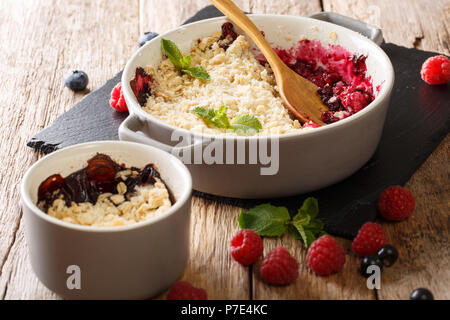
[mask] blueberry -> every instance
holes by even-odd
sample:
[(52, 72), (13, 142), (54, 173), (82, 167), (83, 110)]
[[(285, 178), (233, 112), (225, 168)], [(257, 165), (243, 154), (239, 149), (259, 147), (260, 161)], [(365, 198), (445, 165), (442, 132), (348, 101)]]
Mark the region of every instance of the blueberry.
[(416, 289), (411, 293), (410, 300), (434, 300), (434, 298), (431, 292), (428, 290), (424, 288), (419, 288), (417, 289)]
[(138, 41), (140, 46), (142, 46), (148, 41), (149, 41), (154, 38), (158, 36), (160, 34), (153, 32), (146, 32), (142, 35), (141, 35)]
[(379, 250), (377, 254), (378, 258), (382, 261), (384, 266), (389, 267), (393, 265), (397, 260), (399, 255), (397, 249), (393, 246), (388, 244), (384, 246)]
[(80, 91), (84, 90), (87, 86), (89, 80), (87, 75), (85, 72), (77, 70), (72, 70), (69, 74), (65, 79), (65, 86), (69, 88), (74, 91)]
[(360, 271), (363, 276), (367, 278), (373, 274), (373, 271), (368, 272), (367, 268), (370, 266), (374, 265), (377, 266), (382, 270), (383, 266), (383, 264), (380, 259), (376, 256), (366, 256), (368, 257), (364, 257), (361, 263), (361, 267)]

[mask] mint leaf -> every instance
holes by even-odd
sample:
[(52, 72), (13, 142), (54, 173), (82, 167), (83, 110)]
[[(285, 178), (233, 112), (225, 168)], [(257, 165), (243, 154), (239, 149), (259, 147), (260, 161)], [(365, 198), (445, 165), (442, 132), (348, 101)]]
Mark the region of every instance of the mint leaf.
[(293, 221), (296, 222), (297, 222), (302, 225), (306, 225), (310, 223), (311, 219), (311, 216), (310, 216), (303, 211), (299, 210), (296, 216), (294, 216)]
[(192, 113), (198, 116), (204, 120), (206, 120), (210, 121), (214, 118), (215, 114), (215, 112), (213, 109), (209, 108), (200, 107), (196, 107), (190, 111)]
[(310, 248), (309, 247), (311, 244), (316, 238), (315, 234), (310, 230), (306, 228), (302, 225), (297, 222), (293, 222), (293, 224), (297, 230), (300, 236), (304, 243), (306, 248)]
[(299, 208), (299, 213), (301, 212), (310, 216), (312, 220), (313, 219), (318, 216), (319, 210), (318, 203), (317, 199), (313, 198), (314, 197), (310, 197), (305, 200), (304, 201), (300, 209)]
[(213, 122), (213, 120), (216, 115), (216, 113), (214, 109), (210, 108), (197, 107), (193, 109), (192, 108), (191, 112), (199, 117), (205, 122), (207, 126), (213, 128), (218, 126)]
[(296, 240), (301, 240), (302, 238), (299, 232), (296, 227), (292, 224), (289, 224), (288, 227), (289, 232), (293, 238), (298, 239)]
[(323, 231), (324, 226), (322, 221), (318, 219), (316, 219), (307, 224), (307, 227), (309, 230), (318, 231), (318, 232)]
[(288, 210), (284, 207), (276, 207), (269, 204), (261, 204), (251, 209), (246, 212), (242, 211), (239, 217), (239, 225), (241, 229), (250, 229), (262, 236), (272, 236), (270, 237), (282, 236), (288, 228), (290, 217)]
[(191, 113), (195, 114), (204, 120), (208, 127), (214, 128), (214, 127), (227, 129), (231, 129), (240, 134), (250, 133), (254, 133), (262, 129), (262, 127), (258, 119), (252, 116), (248, 115), (240, 115), (235, 118), (230, 122), (227, 115), (227, 109), (225, 106), (221, 106), (218, 110), (216, 110), (209, 108), (197, 107), (191, 110)]
[(205, 80), (210, 80), (210, 76), (205, 69), (204, 69), (200, 66), (195, 66), (193, 67), (183, 68), (181, 71), (193, 77)]
[(278, 207), (267, 204), (260, 205), (251, 209), (246, 212), (242, 211), (239, 217), (239, 225), (241, 229), (250, 229), (262, 236), (272, 236), (277, 237), (281, 236), (288, 230), (294, 239), (302, 240), (307, 248), (318, 238), (326, 233), (323, 229), (324, 227), (323, 222), (317, 218), (319, 211), (318, 203), (317, 199), (310, 197), (305, 200), (295, 216), (291, 219), (288, 211), (286, 207)]
[(163, 52), (169, 59), (175, 67), (176, 69), (189, 75), (193, 77), (206, 80), (210, 80), (209, 74), (200, 66), (195, 66), (191, 67), (191, 59), (190, 55), (183, 56), (181, 52), (175, 43), (169, 40), (162, 38), (161, 41), (161, 48)]
[(226, 106), (221, 106), (217, 111), (211, 108), (197, 107), (191, 110), (191, 113), (195, 114), (201, 118), (206, 123), (208, 127), (227, 128), (230, 126), (228, 118), (226, 114), (227, 110)]
[(227, 109), (225, 106), (221, 106), (215, 113), (215, 117), (212, 120), (215, 125), (220, 128), (228, 128), (230, 127), (230, 123), (227, 116)]
[(181, 65), (182, 69), (184, 69), (189, 68), (189, 67), (191, 63), (191, 59), (190, 55), (188, 55), (184, 57), (181, 60)]
[(258, 119), (256, 117), (249, 115), (240, 115), (236, 117), (231, 121), (231, 128), (238, 133), (245, 133), (243, 134), (253, 133), (253, 134), (262, 130), (262, 126)]
[[(319, 212), (318, 203), (317, 199), (311, 197), (306, 199), (303, 203), (296, 216), (294, 216), (292, 223), (298, 233), (297, 236), (299, 235), (303, 241), (306, 247), (308, 248), (314, 240), (323, 235), (326, 234), (323, 230), (324, 226), (322, 221), (316, 218)], [(293, 233), (295, 234), (295, 232), (290, 232)]]
[(183, 58), (181, 52), (175, 43), (170, 40), (169, 40), (162, 38), (161, 41), (161, 47), (163, 52), (170, 60), (177, 69), (180, 70), (183, 68), (182, 62)]

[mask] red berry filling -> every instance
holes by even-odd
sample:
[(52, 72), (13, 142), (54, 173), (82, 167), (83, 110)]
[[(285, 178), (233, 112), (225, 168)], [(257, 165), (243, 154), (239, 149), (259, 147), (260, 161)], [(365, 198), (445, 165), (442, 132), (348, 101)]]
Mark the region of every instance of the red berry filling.
[(293, 48), (289, 50), (275, 49), (279, 55), (286, 64), (297, 73), (316, 84), (318, 87), (318, 92), (322, 100), (329, 108), (331, 112), (325, 112), (322, 116), (322, 120), (328, 125), (341, 119), (333, 115), (334, 112), (341, 111), (345, 111), (349, 113), (347, 116), (358, 112), (374, 100), (372, 85), (366, 77), (366, 73), (365, 56), (358, 56), (352, 55), (341, 48), (337, 46), (333, 46), (329, 49), (325, 49), (318, 41), (302, 40), (297, 48)]
[(306, 123), (301, 127), (304, 128), (316, 128), (321, 126), (317, 124), (312, 121), (310, 121)]
[(225, 50), (226, 51), (230, 45), (235, 41), (238, 36), (236, 32), (234, 31), (234, 27), (232, 23), (228, 22), (226, 22), (221, 26), (222, 32), (221, 36), (219, 39), (219, 46)]
[[(327, 48), (323, 47), (319, 41), (313, 40), (301, 40), (298, 45), (288, 50), (279, 48), (274, 48), (281, 59), (293, 70), (300, 75), (309, 80), (318, 86), (318, 92), (323, 102), (328, 106), (329, 110), (322, 115), (322, 120), (328, 124), (338, 121), (360, 111), (374, 100), (373, 87), (370, 77), (365, 76), (367, 69), (365, 64), (366, 56), (360, 55), (354, 55), (338, 45), (331, 45)], [(266, 59), (261, 55), (257, 57), (262, 63), (266, 64)], [(340, 112), (338, 116), (334, 112)]]
[[(63, 199), (69, 207), (72, 202), (78, 203), (89, 202), (95, 204), (100, 194), (105, 193), (116, 193), (117, 185), (121, 182), (125, 183), (128, 192), (133, 192), (136, 186), (156, 183), (154, 177), (160, 178), (159, 174), (154, 167), (153, 164), (149, 164), (142, 169), (133, 167), (129, 168), (122, 164), (118, 164), (107, 155), (98, 153), (87, 161), (87, 166), (63, 178), (61, 175), (57, 174), (51, 176), (41, 183), (38, 189), (38, 206), (46, 211), (56, 199)], [(129, 176), (125, 181), (120, 177), (115, 175), (119, 171), (121, 171), (129, 169), (137, 172), (137, 174)]]
[(130, 81), (130, 85), (138, 101), (141, 106), (144, 106), (146, 102), (148, 97), (151, 93), (151, 83), (152, 79), (150, 75), (148, 75), (142, 67), (137, 67), (135, 73), (135, 77), (134, 79)]

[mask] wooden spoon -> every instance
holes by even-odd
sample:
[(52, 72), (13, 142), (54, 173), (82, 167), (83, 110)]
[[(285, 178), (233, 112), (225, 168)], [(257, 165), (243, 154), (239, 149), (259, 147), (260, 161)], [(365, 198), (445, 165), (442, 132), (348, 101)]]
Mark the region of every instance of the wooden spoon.
[(323, 103), (317, 91), (318, 87), (308, 80), (302, 77), (292, 70), (283, 62), (265, 39), (258, 28), (253, 23), (231, 0), (211, 0), (215, 7), (225, 14), (229, 19), (243, 30), (254, 42), (264, 55), (273, 70), (280, 94), (290, 111), (303, 123), (309, 122), (311, 120), (317, 124), (324, 125), (321, 116), (324, 111), (328, 111), (328, 109)]

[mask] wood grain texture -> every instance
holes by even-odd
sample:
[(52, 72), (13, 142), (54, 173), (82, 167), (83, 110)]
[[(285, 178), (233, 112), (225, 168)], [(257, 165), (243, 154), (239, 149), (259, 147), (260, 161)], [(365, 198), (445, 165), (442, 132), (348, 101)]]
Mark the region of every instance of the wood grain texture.
[[(429, 288), (437, 299), (450, 299), (450, 255), (449, 231), (450, 225), (449, 155), (450, 149), (450, 136), (447, 136), (406, 185), (416, 197), (416, 208), (412, 217), (400, 223), (382, 223), (392, 244), (399, 249), (400, 258), (397, 264), (383, 272), (381, 287), (378, 293), (378, 299), (407, 299), (415, 288), (424, 287)], [(324, 10), (337, 12), (381, 27), (386, 41), (409, 47), (438, 52), (449, 55), (450, 1), (444, 0), (431, 1), (423, 0), (405, 1), (375, 0), (323, 0)]]
[(345, 300), (356, 299), (375, 299), (375, 293), (367, 288), (365, 279), (358, 274), (359, 259), (351, 254), (351, 241), (342, 239), (337, 239), (346, 252), (346, 262), (343, 268), (339, 273), (326, 277), (319, 277), (312, 273), (306, 266), (306, 250), (300, 240), (295, 240), (288, 233), (281, 239), (276, 239), (264, 238), (264, 255), (279, 246), (283, 246), (296, 258), (299, 263), (299, 277), (294, 283), (288, 286), (276, 287), (265, 284), (261, 279), (258, 271), (260, 263), (255, 266), (253, 272), (253, 295), (254, 299), (271, 299), (304, 300), (310, 299), (319, 300), (332, 300), (341, 299)]
[[(208, 299), (249, 299), (250, 295), (250, 285), (248, 269), (241, 266), (233, 261), (228, 253), (230, 239), (239, 229), (237, 221), (240, 210), (232, 206), (219, 204), (213, 201), (209, 201), (198, 197), (194, 197), (192, 205), (191, 222), (191, 245), (189, 262), (181, 279), (191, 282), (195, 286), (203, 288), (207, 291)], [(161, 299), (165, 298), (167, 291), (157, 298)]]
[[(140, 33), (151, 31), (161, 33), (166, 32), (178, 26), (184, 21), (190, 17), (203, 7), (211, 4), (210, 0), (176, 0), (170, 3), (164, 0), (140, 0)], [(254, 13), (268, 13), (279, 14), (302, 15), (306, 15), (321, 11), (320, 0), (304, 0), (300, 1), (296, 0), (269, 1), (263, 0), (235, 0), (234, 2), (244, 11)]]
[[(145, 31), (165, 32), (177, 26), (204, 6), (209, 4), (208, 0), (139, 0), (125, 2), (118, 0), (101, 1), (25, 0), (2, 0), (0, 4), (0, 41), (7, 44), (0, 49), (0, 77), (9, 80), (0, 82), (1, 123), (0, 170), (0, 297), (4, 299), (57, 299), (58, 297), (39, 283), (29, 264), (19, 201), (19, 185), (25, 170), (40, 156), (24, 145), (28, 139), (79, 100), (89, 91), (75, 94), (63, 87), (63, 78), (68, 69), (77, 68), (86, 71), (90, 77), (89, 90), (97, 88), (122, 68), (137, 46), (137, 38)], [(238, 229), (237, 218), (240, 209), (199, 198), (194, 198), (192, 205), (191, 237), (192, 245), (189, 263), (182, 278), (197, 286), (206, 288), (211, 299), (353, 299), (375, 299), (375, 293), (365, 288), (365, 280), (357, 274), (359, 260), (350, 253), (350, 241), (338, 239), (348, 253), (346, 264), (342, 273), (325, 278), (315, 277), (305, 267), (305, 251), (299, 242), (286, 236), (281, 239), (265, 239), (265, 253), (279, 245), (283, 245), (301, 262), (300, 275), (296, 284), (286, 287), (268, 287), (259, 278), (257, 264), (251, 272), (233, 261), (228, 254), (228, 242)], [(450, 140), (448, 136), (406, 185), (416, 195), (417, 207), (413, 217), (404, 223), (383, 224), (392, 243), (399, 248), (401, 257), (399, 263), (385, 271), (378, 297), (382, 299), (407, 299), (412, 289), (423, 286), (431, 289), (437, 298), (449, 299), (450, 260), (449, 255), (449, 182), (448, 159)], [(300, 0), (238, 0), (237, 4), (244, 10), (256, 13), (272, 13), (305, 15), (320, 11), (322, 2), (325, 10), (334, 11), (382, 26), (386, 40), (399, 44), (449, 54), (448, 29), (450, 6), (449, 0), (434, 1), (432, 7), (427, 0), (408, 1)]]
[[(120, 0), (108, 1), (53, 1), (49, 0), (37, 1), (24, 1), (8, 0), (0, 2), (0, 40), (6, 44), (0, 51), (0, 74), (2, 79), (9, 79), (0, 84), (2, 112), (1, 123), (3, 130), (1, 130), (0, 160), (2, 164), (0, 168), (1, 185), (0, 190), (0, 268), (0, 297), (10, 299), (30, 299), (55, 298), (56, 296), (40, 284), (32, 272), (29, 264), (26, 246), (24, 242), (20, 204), (19, 185), (25, 171), (39, 156), (26, 147), (26, 141), (36, 132), (40, 130), (84, 96), (90, 89), (97, 88), (124, 66), (128, 58), (137, 47), (136, 43), (139, 33), (137, 24), (138, 16), (138, 2), (132, 7)], [(76, 94), (65, 88), (63, 80), (66, 73), (73, 68), (84, 70), (91, 77), (87, 91)], [(116, 21), (121, 21), (118, 28)]]
[(408, 299), (412, 291), (417, 288), (424, 287), (430, 289), (434, 295), (435, 299), (441, 299), (450, 300), (450, 292), (449, 288), (450, 282), (450, 243), (449, 239), (450, 231), (450, 173), (449, 166), (450, 144), (450, 135), (441, 144), (410, 180), (406, 186), (415, 195), (416, 207), (412, 216), (405, 221), (398, 223), (382, 223), (392, 244), (399, 249), (399, 261), (391, 268), (385, 270), (379, 292), (379, 299)]
[(413, 47), (429, 51), (435, 51), (450, 55), (450, 50), (449, 45), (450, 41), (449, 37), (450, 23), (450, 0), (435, 0), (431, 2), (427, 0), (395, 1), (389, 0), (323, 0), (324, 11), (331, 11), (352, 17), (356, 19), (376, 25), (381, 27), (386, 42), (390, 42), (408, 47)]

